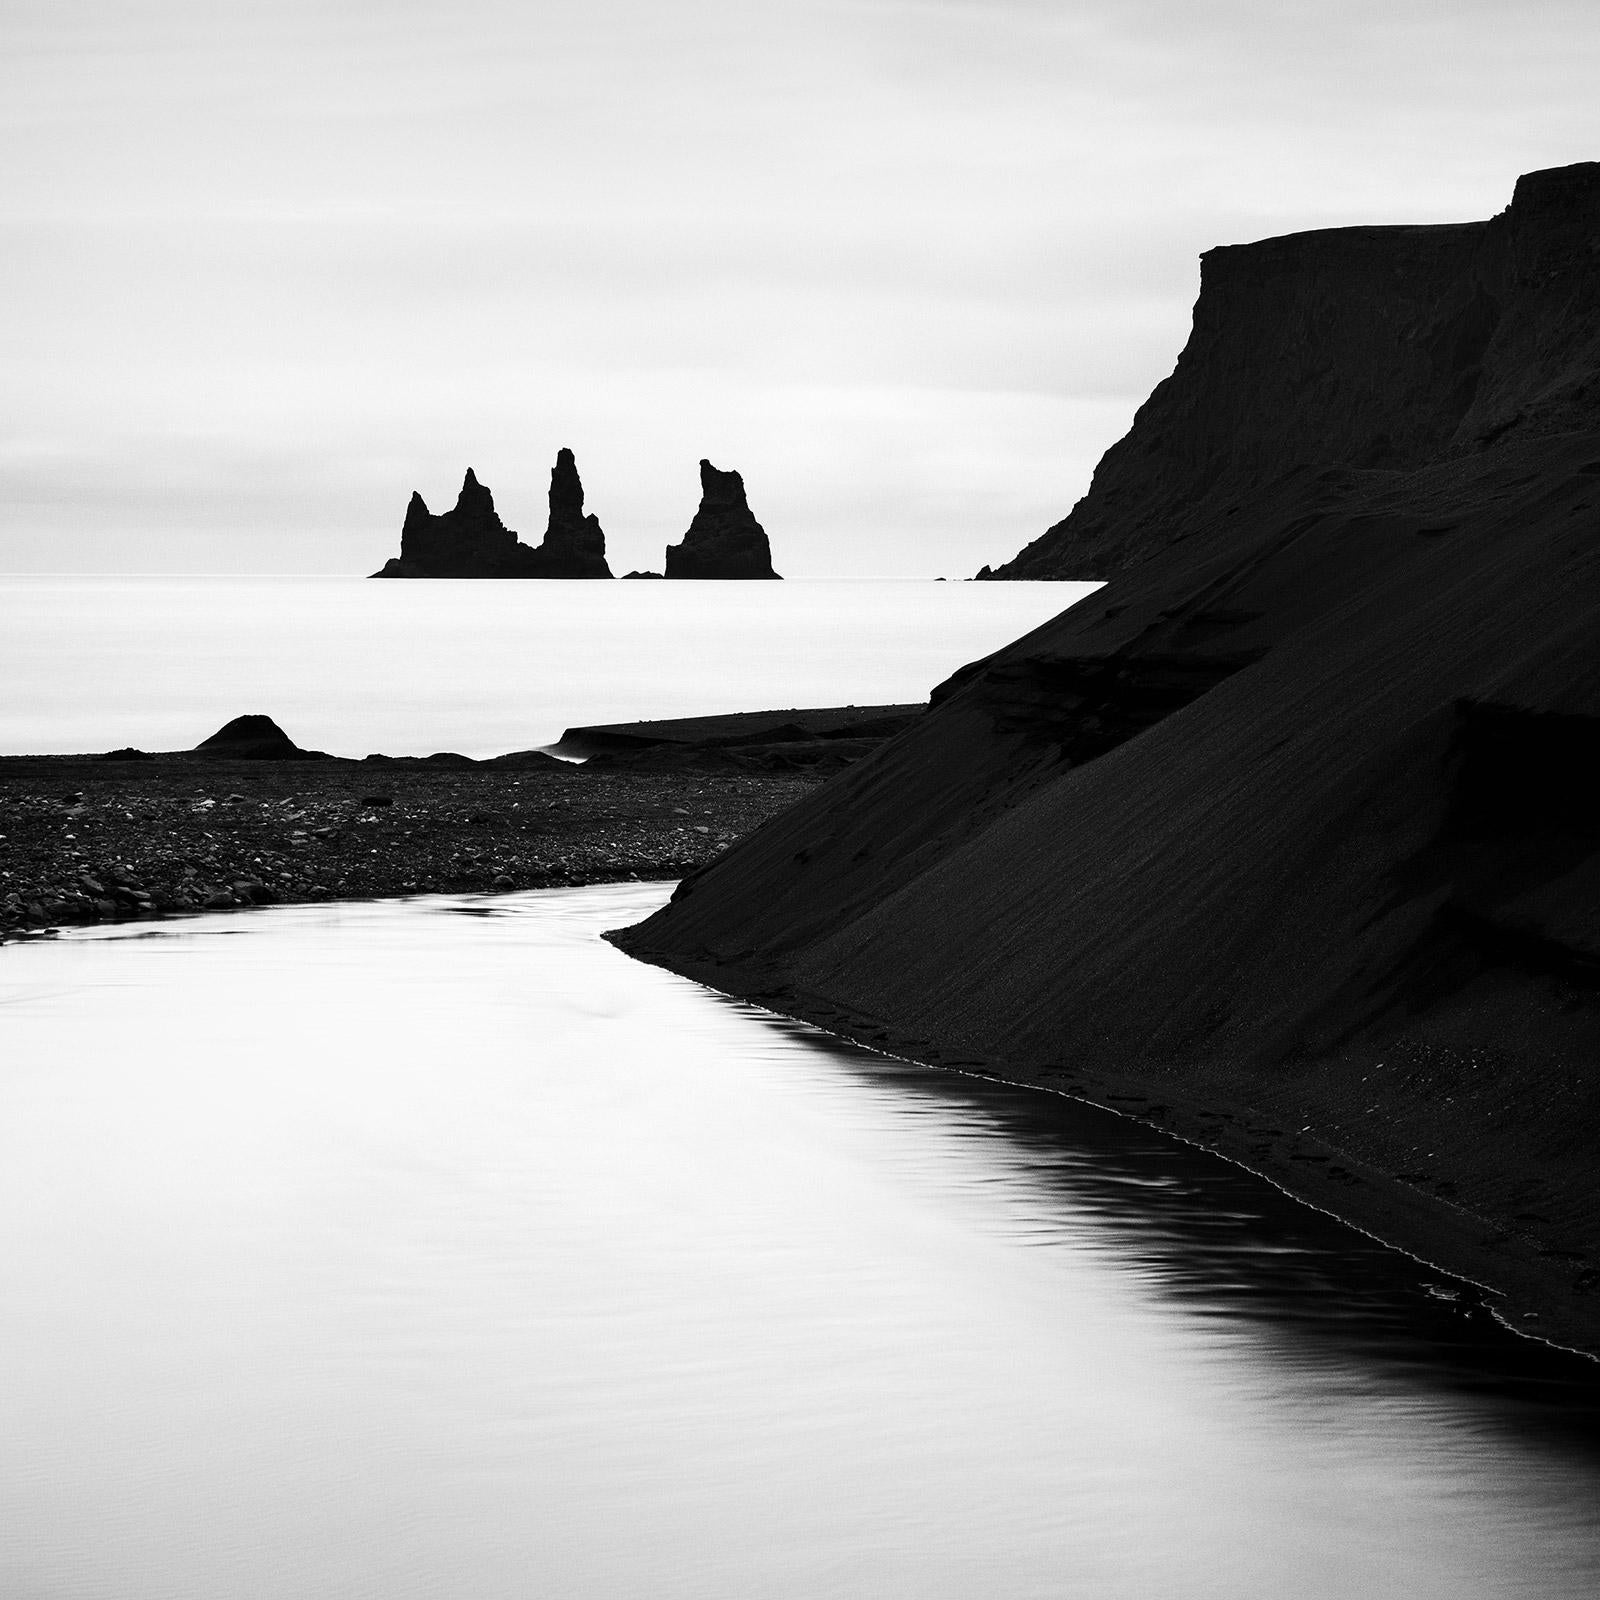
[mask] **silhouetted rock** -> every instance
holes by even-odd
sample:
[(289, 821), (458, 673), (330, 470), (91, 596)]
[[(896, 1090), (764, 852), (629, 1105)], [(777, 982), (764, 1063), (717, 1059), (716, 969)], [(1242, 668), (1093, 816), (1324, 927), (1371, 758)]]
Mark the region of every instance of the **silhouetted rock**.
[(420, 494), (414, 491), (403, 524), (400, 557), (389, 560), (374, 577), (395, 578), (610, 578), (602, 530), (595, 516), (583, 514), (584, 495), (571, 450), (559, 450), (549, 493), (549, 519), (544, 540), (536, 549), (523, 544), (496, 512), (492, 494), (468, 468), (455, 508), (438, 516), (430, 513)]
[(925, 709), (921, 704), (780, 710), (568, 727), (552, 749), (569, 758), (584, 758), (602, 754), (630, 754), (667, 745), (696, 750), (719, 749), (802, 741), (882, 741), (904, 730)]
[(196, 753), (217, 759), (240, 760), (311, 759), (323, 757), (323, 752), (301, 750), (268, 715), (248, 714), (233, 719), (196, 747)]
[(664, 574), (652, 571), (633, 570), (623, 575), (625, 579), (662, 579)]
[(1162, 1119), (1391, 1239), (1542, 1307), (1541, 1329), (1599, 1349), (1600, 1176), (1600, 1106), (1587, 1065), (1600, 1058), (1600, 652), (1600, 165), (1525, 176), (1510, 210), (1487, 225), (1337, 230), (1212, 253), (1186, 356), (1107, 457), (1065, 531), (1012, 563), (1047, 577), (1126, 567), (1109, 586), (940, 686), (926, 715), (683, 884), (669, 906), (621, 939), (633, 952), (904, 1054), (1162, 1110)]
[(413, 492), (402, 528), (401, 554), (373, 576), (397, 578), (476, 578), (526, 576), (533, 553), (507, 528), (495, 509), (492, 493), (468, 468), (454, 509), (436, 516), (430, 513), (420, 493)]
[(775, 579), (780, 577), (772, 568), (769, 544), (765, 531), (750, 512), (741, 475), (736, 471), (720, 471), (703, 458), (700, 463), (702, 498), (696, 514), (681, 544), (667, 546), (665, 554), (665, 577), (669, 579)]
[(480, 765), (495, 768), (520, 771), (558, 770), (567, 764), (543, 750), (534, 749), (510, 752), (484, 760)]
[(533, 551), (528, 576), (551, 578), (612, 578), (606, 558), (604, 535), (596, 516), (584, 513), (584, 493), (571, 449), (561, 448), (551, 475), (548, 526), (542, 543)]
[(1600, 341), (1595, 240), (1600, 233), (1600, 163), (1587, 163), (1523, 176), (1508, 210), (1486, 223), (1324, 229), (1206, 252), (1192, 334), (1172, 373), (1140, 408), (1131, 430), (1100, 462), (1088, 492), (1069, 514), (988, 578), (1105, 578), (1181, 540), (1210, 537), (1232, 516), (1248, 513), (1248, 495), (1290, 472), (1334, 468), (1399, 472), (1523, 439), (1597, 425), (1600, 389), (1593, 381)]

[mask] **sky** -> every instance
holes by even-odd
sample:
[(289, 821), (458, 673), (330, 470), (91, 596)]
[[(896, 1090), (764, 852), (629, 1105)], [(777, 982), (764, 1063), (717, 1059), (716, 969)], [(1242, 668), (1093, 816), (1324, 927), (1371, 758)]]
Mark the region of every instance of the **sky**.
[(780, 571), (794, 576), (963, 575), (1008, 557), (1066, 512), (1185, 341), (1202, 249), (1310, 227), (1486, 218), (1505, 206), (1519, 172), (1600, 157), (1600, 8), (1591, 0), (1082, 0), (247, 0), (0, 0), (0, 571), (364, 573), (393, 553), (410, 491), (445, 510), (470, 464), (528, 543), (543, 535), (550, 464), (570, 445), (617, 571), (654, 566), (694, 515), (700, 457), (740, 470)]

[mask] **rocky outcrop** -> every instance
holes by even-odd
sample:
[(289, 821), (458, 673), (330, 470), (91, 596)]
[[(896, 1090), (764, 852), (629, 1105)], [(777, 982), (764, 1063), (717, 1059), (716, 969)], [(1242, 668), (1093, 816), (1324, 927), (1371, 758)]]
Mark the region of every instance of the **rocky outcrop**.
[(584, 512), (584, 493), (571, 449), (561, 448), (552, 471), (549, 493), (549, 518), (543, 541), (533, 552), (527, 576), (550, 578), (608, 578), (612, 576), (605, 554), (605, 537), (597, 518)]
[(503, 522), (495, 508), (492, 493), (468, 467), (456, 504), (449, 512), (432, 515), (419, 492), (414, 491), (403, 522), (400, 557), (390, 559), (374, 577), (389, 578), (474, 578), (526, 576), (526, 564), (532, 553)]
[(1125, 568), (1108, 587), (939, 687), (926, 716), (686, 882), (663, 912), (620, 937), (633, 952), (890, 1050), (1101, 1099), (1208, 1142), (1323, 1206), (1500, 1289), (1552, 1336), (1600, 1348), (1600, 1077), (1600, 414), (1600, 257), (1596, 253), (1600, 167), (1525, 177), (1504, 217), (1464, 229), (1343, 230), (1214, 254), (1186, 358), (1107, 459), (1054, 556)]
[(1586, 163), (1523, 176), (1508, 210), (1488, 222), (1418, 227), (1357, 227), (1317, 231), (1215, 249), (1204, 255), (1193, 332), (1173, 372), (1139, 409), (1130, 433), (1104, 455), (1087, 493), (1069, 515), (986, 578), (1109, 577), (1181, 540), (1209, 537), (1266, 485), (1290, 473), (1334, 467), (1400, 473), (1515, 441), (1593, 425), (1600, 416), (1600, 390), (1593, 381), (1600, 349), (1596, 288), (1600, 278), (1600, 163)]
[(196, 754), (218, 760), (290, 760), (329, 759), (325, 752), (304, 750), (297, 746), (273, 719), (263, 714), (247, 714), (232, 719), (196, 747)]
[(596, 517), (584, 513), (584, 494), (571, 450), (560, 449), (551, 477), (548, 526), (543, 542), (535, 549), (523, 544), (497, 513), (491, 492), (469, 467), (455, 506), (451, 511), (433, 516), (420, 494), (414, 491), (403, 524), (400, 557), (390, 559), (374, 578), (608, 578), (612, 576), (605, 557), (604, 534)]
[(665, 577), (669, 579), (775, 579), (781, 576), (773, 570), (767, 534), (748, 508), (742, 476), (736, 471), (719, 471), (706, 459), (700, 461), (702, 496), (698, 510), (681, 543), (667, 546), (665, 554)]
[(603, 766), (672, 767), (690, 765), (793, 770), (832, 771), (851, 763), (904, 729), (925, 709), (919, 704), (889, 706), (817, 708), (717, 715), (567, 728), (552, 750), (563, 757), (584, 759)]

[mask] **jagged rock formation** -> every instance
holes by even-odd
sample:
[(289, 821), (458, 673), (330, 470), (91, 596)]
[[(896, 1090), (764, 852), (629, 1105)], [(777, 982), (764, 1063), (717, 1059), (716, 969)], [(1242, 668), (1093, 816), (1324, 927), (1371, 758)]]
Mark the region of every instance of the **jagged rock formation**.
[(532, 553), (529, 576), (555, 578), (608, 578), (612, 576), (605, 554), (605, 536), (595, 515), (584, 513), (584, 494), (572, 451), (564, 446), (558, 453), (549, 488), (549, 517), (544, 540)]
[(781, 576), (773, 570), (767, 534), (748, 508), (742, 476), (736, 471), (718, 471), (706, 458), (700, 461), (702, 496), (698, 510), (681, 544), (666, 546), (664, 576), (669, 579), (775, 579)]
[(523, 545), (514, 531), (507, 528), (496, 511), (491, 491), (468, 469), (454, 509), (439, 515), (431, 515), (420, 493), (414, 492), (406, 513), (399, 557), (390, 559), (374, 578), (611, 578), (605, 555), (604, 534), (596, 517), (584, 513), (583, 491), (571, 449), (561, 448), (552, 472), (549, 496), (549, 519), (544, 540), (536, 549)]
[(1293, 471), (1334, 466), (1404, 472), (1508, 442), (1589, 425), (1600, 402), (1592, 381), (1600, 338), (1589, 295), (1596, 281), (1595, 201), (1600, 164), (1588, 163), (1524, 176), (1509, 209), (1490, 221), (1440, 226), (1335, 228), (1215, 249), (1204, 255), (1193, 332), (1173, 371), (1141, 408), (1128, 435), (1104, 455), (1088, 492), (1067, 516), (988, 578), (1106, 578), (1184, 538), (1204, 537), (1273, 480)]
[(495, 509), (491, 491), (480, 483), (469, 466), (453, 510), (439, 515), (431, 514), (419, 491), (412, 494), (403, 524), (400, 557), (390, 559), (374, 577), (393, 578), (467, 578), (524, 576), (531, 552), (503, 522)]
[(1600, 1346), (1600, 739), (1600, 165), (1524, 177), (1510, 211), (1486, 226), (1341, 230), (1213, 254), (1186, 358), (1106, 460), (1053, 556), (1127, 568), (1110, 586), (941, 686), (926, 716), (682, 884), (670, 906), (620, 939), (634, 953), (897, 1052), (1099, 1097), (1210, 1142), (1334, 1210), (1540, 1309), (1549, 1335)]

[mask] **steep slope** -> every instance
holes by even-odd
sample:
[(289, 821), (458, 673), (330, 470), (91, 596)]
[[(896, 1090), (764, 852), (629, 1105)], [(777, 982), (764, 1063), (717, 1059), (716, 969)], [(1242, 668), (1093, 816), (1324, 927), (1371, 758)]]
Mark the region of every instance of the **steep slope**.
[(1427, 227), (1362, 227), (1317, 231), (1213, 250), (1204, 255), (1193, 332), (1174, 370), (1141, 408), (1128, 435), (1106, 453), (1079, 505), (1009, 562), (980, 578), (1108, 577), (1231, 514), (1264, 483), (1295, 470), (1332, 465), (1404, 469), (1484, 448), (1498, 441), (1597, 424), (1600, 396), (1590, 380), (1600, 362), (1600, 255), (1600, 164), (1587, 163), (1523, 176), (1508, 210), (1489, 222)]
[[(1553, 208), (1538, 225), (1499, 228), (1514, 284), (1473, 360), (1422, 354), (1386, 299), (1373, 307), (1372, 351), (1393, 343), (1395, 400), (1372, 391), (1375, 363), (1323, 370), (1293, 416), (1285, 388), (1232, 381), (1229, 419), (1199, 403), (1205, 374), (1175, 375), (1140, 416), (1163, 415), (1162, 462), (1185, 462), (1197, 507), (1107, 456), (1101, 549), (1135, 549), (1158, 533), (1166, 546), (1094, 596), (940, 687), (926, 717), (685, 883), (666, 910), (618, 939), (635, 953), (901, 1052), (1106, 1099), (1206, 1141), (1338, 1211), (1500, 1288), (1564, 1339), (1600, 1344), (1600, 642), (1600, 425), (1583, 410), (1595, 375), (1593, 255), (1569, 215), (1591, 216), (1597, 169), (1523, 179), (1517, 194)], [(1430, 339), (1440, 304), (1465, 317), (1480, 285), (1457, 230), (1401, 230), (1407, 259), (1461, 257), (1461, 284), (1410, 300)], [(1342, 301), (1321, 244), (1273, 243), (1313, 284), (1280, 286), (1284, 303), (1329, 306)], [(1385, 463), (1283, 466), (1315, 435)], [(1370, 296), (1366, 267), (1351, 267), (1351, 302)], [(1344, 261), (1366, 262), (1371, 230), (1359, 230)], [(1343, 311), (1350, 346), (1362, 321), (1355, 302)], [(1207, 330), (1217, 350), (1239, 347), (1221, 325)], [(1572, 338), (1551, 336), (1556, 305)]]

